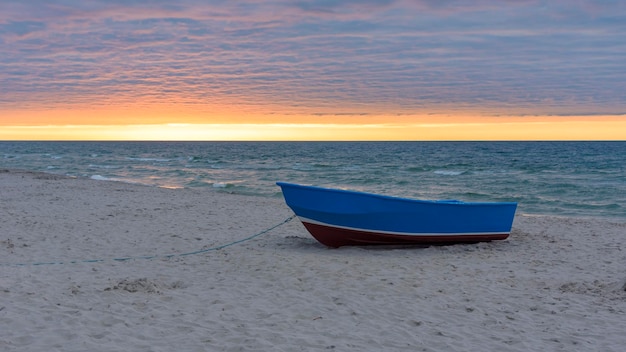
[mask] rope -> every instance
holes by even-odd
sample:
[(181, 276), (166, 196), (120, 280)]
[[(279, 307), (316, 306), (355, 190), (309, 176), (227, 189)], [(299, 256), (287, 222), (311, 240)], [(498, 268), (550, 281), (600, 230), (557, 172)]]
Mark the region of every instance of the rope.
[(161, 255), (137, 256), (122, 257), (103, 259), (76, 260), (66, 261), (35, 262), (29, 263), (0, 263), (0, 266), (11, 266), (15, 267), (30, 266), (56, 265), (86, 263), (100, 263), (108, 261), (114, 261), (121, 262), (133, 260), (147, 260), (161, 258), (166, 258), (168, 259), (176, 257), (182, 257), (200, 254), (212, 251), (220, 250), (228, 247), (248, 241), (267, 233), (289, 222), (297, 216), (292, 214), (291, 216), (279, 223), (269, 228), (248, 237), (221, 245), (195, 251), (182, 253)]

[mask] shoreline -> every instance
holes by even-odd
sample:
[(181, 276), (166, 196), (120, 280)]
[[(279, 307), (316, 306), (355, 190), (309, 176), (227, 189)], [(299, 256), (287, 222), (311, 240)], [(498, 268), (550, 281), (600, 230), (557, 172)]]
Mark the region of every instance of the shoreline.
[[(99, 175), (83, 176), (75, 176), (52, 172), (23, 169), (5, 168), (0, 168), (0, 173), (13, 173), (34, 174), (34, 177), (40, 179), (49, 179), (62, 178), (86, 180), (90, 180), (98, 182), (104, 182), (125, 184), (143, 187), (167, 189), (174, 190), (196, 190), (200, 192), (205, 192), (237, 196), (266, 198), (267, 199), (283, 200), (282, 196), (276, 197), (259, 194), (245, 194), (234, 192), (219, 191), (220, 187), (215, 186), (197, 187), (171, 186), (149, 184), (127, 180), (103, 178)], [(619, 217), (608, 215), (602, 216), (562, 214), (522, 213), (518, 207), (516, 214), (516, 218), (520, 216), (527, 217), (535, 217), (539, 218), (544, 217), (560, 219), (603, 220), (611, 223), (618, 224), (626, 223), (626, 217)]]
[[(200, 189), (172, 189), (119, 182), (109, 182), (21, 170), (0, 171), (0, 253), (3, 264), (64, 261), (69, 264), (13, 266), (0, 264), (0, 325), (0, 349), (7, 351), (39, 351), (128, 350), (145, 351), (196, 350), (270, 350), (291, 351), (328, 350), (348, 351), (407, 350), (441, 351), (492, 350), (520, 351), (535, 350), (589, 350), (620, 351), (626, 343), (624, 315), (626, 311), (626, 249), (623, 245), (626, 223), (590, 218), (517, 215), (508, 240), (466, 245), (403, 248), (345, 247), (330, 250), (316, 242), (296, 219), (259, 236), (226, 248), (182, 256), (166, 255), (199, 251), (243, 239), (277, 225), (293, 214), (281, 199), (230, 194)], [(108, 259), (101, 262), (68, 263), (99, 258)], [(159, 258), (114, 259), (155, 255)]]

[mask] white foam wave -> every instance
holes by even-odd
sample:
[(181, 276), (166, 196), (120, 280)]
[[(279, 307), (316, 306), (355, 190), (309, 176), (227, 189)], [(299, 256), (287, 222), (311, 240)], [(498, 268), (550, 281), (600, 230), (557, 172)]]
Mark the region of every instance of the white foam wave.
[(98, 180), (105, 181), (112, 180), (108, 178), (101, 175), (92, 175), (90, 178), (94, 180)]

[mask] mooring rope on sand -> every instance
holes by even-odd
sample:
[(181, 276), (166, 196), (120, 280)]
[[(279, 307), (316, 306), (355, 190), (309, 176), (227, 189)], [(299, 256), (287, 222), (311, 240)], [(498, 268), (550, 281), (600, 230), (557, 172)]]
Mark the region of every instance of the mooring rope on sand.
[(177, 257), (181, 257), (200, 254), (212, 251), (220, 250), (228, 247), (248, 241), (267, 233), (289, 222), (297, 216), (294, 214), (277, 224), (260, 232), (245, 238), (217, 246), (189, 252), (164, 255), (160, 254), (144, 256), (114, 257), (103, 259), (73, 260), (67, 261), (31, 262), (33, 263), (0, 263), (0, 266), (12, 266), (16, 267), (27, 266), (57, 265), (85, 263), (100, 263), (110, 261), (115, 261), (120, 262), (134, 260), (141, 260), (163, 258), (168, 259)]

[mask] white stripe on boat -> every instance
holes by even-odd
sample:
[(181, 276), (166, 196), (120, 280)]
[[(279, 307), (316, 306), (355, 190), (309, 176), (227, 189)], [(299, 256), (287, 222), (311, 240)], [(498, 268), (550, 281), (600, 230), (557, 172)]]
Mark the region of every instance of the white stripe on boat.
[(353, 227), (343, 226), (322, 222), (300, 216), (298, 216), (301, 222), (306, 223), (323, 226), (342, 229), (349, 230), (371, 233), (394, 235), (415, 236), (465, 236), (492, 235), (509, 235), (510, 232), (499, 231), (495, 232), (463, 232), (441, 233), (434, 233), (412, 232), (402, 232), (379, 230), (370, 229)]

